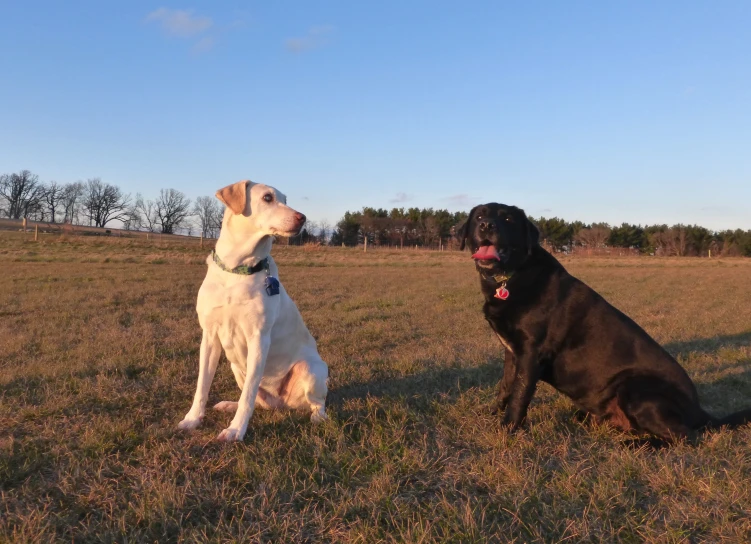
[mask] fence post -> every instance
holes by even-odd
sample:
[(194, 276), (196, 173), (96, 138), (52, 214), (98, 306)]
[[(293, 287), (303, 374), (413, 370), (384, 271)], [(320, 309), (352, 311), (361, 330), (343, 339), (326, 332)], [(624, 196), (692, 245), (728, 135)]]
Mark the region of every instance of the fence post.
[(367, 236), (365, 236), (364, 239), (364, 252), (367, 252)]
[(38, 225), (35, 225), (35, 231), (34, 240), (37, 241), (38, 241)]
[(200, 248), (203, 248), (203, 233), (201, 233), (200, 240)]

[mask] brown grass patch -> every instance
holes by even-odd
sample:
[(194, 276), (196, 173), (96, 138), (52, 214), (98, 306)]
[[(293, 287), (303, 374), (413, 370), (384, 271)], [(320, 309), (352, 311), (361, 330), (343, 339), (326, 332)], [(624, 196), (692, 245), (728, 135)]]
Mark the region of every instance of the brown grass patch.
[[(0, 244), (0, 541), (37, 542), (191, 541), (500, 542), (609, 542), (751, 541), (751, 428), (710, 433), (696, 446), (685, 444), (655, 452), (627, 448), (617, 431), (576, 421), (571, 403), (544, 385), (532, 404), (528, 429), (512, 437), (503, 432), (487, 408), (502, 367), (500, 351), (483, 319), (476, 275), (467, 254), (416, 251), (274, 248), (285, 285), (297, 303), (332, 372), (328, 424), (313, 428), (304, 414), (257, 412), (243, 444), (225, 445), (212, 441), (230, 418), (211, 413), (196, 434), (182, 434), (174, 428), (189, 407), (195, 385), (200, 334), (194, 307), (208, 249), (186, 244), (164, 247), (139, 240), (28, 239), (3, 233)], [(565, 260), (567, 267), (640, 323), (677, 357), (697, 383), (705, 407), (719, 415), (751, 405), (751, 262), (742, 260), (620, 258)], [(209, 402), (239, 396), (227, 364), (221, 364)]]

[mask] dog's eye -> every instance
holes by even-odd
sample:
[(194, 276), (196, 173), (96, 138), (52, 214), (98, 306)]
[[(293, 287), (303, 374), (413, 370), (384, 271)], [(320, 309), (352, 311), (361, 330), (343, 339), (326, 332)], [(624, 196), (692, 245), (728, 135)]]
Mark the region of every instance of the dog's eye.
[(509, 223), (513, 222), (513, 220), (511, 216), (506, 216), (505, 221)]
[(273, 201), (273, 195), (269, 193), (268, 193), (263, 196), (263, 200), (268, 203), (269, 203)]

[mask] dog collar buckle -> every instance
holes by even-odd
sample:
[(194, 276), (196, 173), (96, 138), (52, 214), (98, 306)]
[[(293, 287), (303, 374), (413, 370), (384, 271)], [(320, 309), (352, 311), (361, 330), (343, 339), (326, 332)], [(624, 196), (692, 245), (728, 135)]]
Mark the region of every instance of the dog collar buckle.
[(497, 274), (492, 276), (491, 276), (496, 283), (505, 285), (507, 281), (511, 278), (511, 274)]

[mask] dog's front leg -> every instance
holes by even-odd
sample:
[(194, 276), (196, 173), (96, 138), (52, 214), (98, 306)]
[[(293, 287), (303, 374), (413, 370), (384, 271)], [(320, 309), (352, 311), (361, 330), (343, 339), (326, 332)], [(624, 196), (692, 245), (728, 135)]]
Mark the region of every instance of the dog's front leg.
[(499, 382), (497, 396), (491, 407), (493, 414), (498, 414), (505, 410), (508, 404), (516, 374), (516, 366), (514, 356), (510, 349), (505, 348), (503, 375)]
[(215, 373), (221, 352), (221, 344), (217, 336), (204, 330), (200, 347), (199, 366), (199, 373), (197, 387), (191, 408), (182, 421), (178, 424), (178, 428), (184, 430), (192, 430), (198, 427), (205, 414), (205, 408), (208, 397), (209, 389)]
[(217, 438), (221, 441), (241, 441), (244, 437), (251, 417), (253, 413), (256, 399), (263, 375), (271, 341), (270, 334), (259, 331), (248, 337), (248, 349), (246, 375), (236, 413), (229, 427), (223, 430)]
[[(527, 410), (535, 391), (540, 372), (536, 350), (525, 350), (521, 355), (515, 356), (516, 362), (514, 375), (507, 407), (501, 424), (513, 431), (521, 426), (526, 416)], [(506, 378), (504, 369), (504, 382)]]

